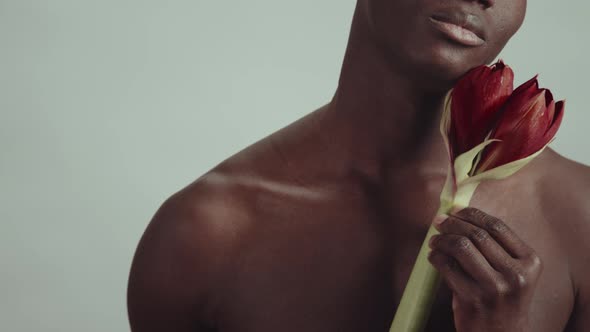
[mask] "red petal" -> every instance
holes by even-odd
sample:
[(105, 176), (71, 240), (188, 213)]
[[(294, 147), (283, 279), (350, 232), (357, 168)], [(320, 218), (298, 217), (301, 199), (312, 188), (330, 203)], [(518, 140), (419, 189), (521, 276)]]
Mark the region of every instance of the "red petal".
[(547, 144), (554, 136), (561, 122), (563, 115), (564, 101), (555, 103), (553, 96), (549, 90), (541, 89), (530, 101), (525, 99), (536, 85), (529, 81), (526, 88), (519, 90), (520, 96), (512, 98), (506, 103), (506, 111), (499, 123), (493, 137), (503, 141), (489, 147), (484, 153), (477, 172), (481, 172), (531, 155)]
[(544, 136), (546, 141), (549, 142), (554, 137), (560, 126), (562, 121), (564, 112), (565, 102), (564, 100), (560, 101), (555, 104), (555, 111), (554, 116), (551, 123)]
[(538, 89), (538, 82), (536, 76), (526, 82), (517, 88), (506, 102), (502, 110), (501, 117), (496, 127), (492, 136), (494, 138), (498, 138), (512, 132), (524, 117), (533, 109), (542, 105), (544, 108), (545, 104), (544, 90)]
[(501, 61), (490, 67), (481, 66), (474, 69), (467, 74), (458, 82), (453, 90), (453, 97), (451, 107), (451, 140), (456, 156), (469, 150), (483, 141), (493, 127), (497, 119), (498, 111), (513, 91), (513, 81), (514, 75), (511, 69)]

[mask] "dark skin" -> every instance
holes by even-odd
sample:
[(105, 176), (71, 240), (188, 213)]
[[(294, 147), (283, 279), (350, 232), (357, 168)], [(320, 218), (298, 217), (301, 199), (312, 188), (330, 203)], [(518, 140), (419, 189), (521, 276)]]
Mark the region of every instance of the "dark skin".
[[(461, 75), (478, 65), (492, 61), (523, 22), (526, 5), (525, 0), (466, 1), (414, 0), (358, 0), (337, 92), (328, 104), (227, 159), (206, 174), (165, 201), (152, 219), (137, 249), (129, 278), (128, 303), (131, 328), (134, 332), (162, 331), (195, 332), (302, 331), (387, 332), (421, 243), (437, 209), (448, 161), (438, 126), (443, 97)], [(508, 179), (481, 184), (472, 201), (473, 208), (454, 211), (447, 219), (435, 219), (441, 234), (432, 240), (430, 261), (444, 277), (426, 331), (590, 331), (590, 170), (549, 150)], [(476, 14), (483, 23), (483, 46), (459, 45), (428, 25), (428, 17), (439, 10), (449, 8)]]

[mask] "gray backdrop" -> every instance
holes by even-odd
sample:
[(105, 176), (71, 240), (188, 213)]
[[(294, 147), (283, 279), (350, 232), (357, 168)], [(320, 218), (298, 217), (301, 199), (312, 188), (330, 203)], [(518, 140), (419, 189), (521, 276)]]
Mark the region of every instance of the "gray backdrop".
[[(127, 331), (125, 296), (128, 269), (136, 245), (147, 222), (164, 199), (231, 154), (328, 102), (335, 89), (355, 1), (275, 0), (226, 1), (34, 0), (0, 0), (0, 331)], [(590, 3), (580, 0), (532, 0), (524, 27), (501, 56), (516, 70), (518, 84), (539, 72), (541, 85), (551, 88), (558, 98), (567, 98), (566, 117), (554, 147), (566, 156), (590, 164), (590, 149), (587, 145), (590, 119), (587, 56), (590, 52), (587, 34)]]

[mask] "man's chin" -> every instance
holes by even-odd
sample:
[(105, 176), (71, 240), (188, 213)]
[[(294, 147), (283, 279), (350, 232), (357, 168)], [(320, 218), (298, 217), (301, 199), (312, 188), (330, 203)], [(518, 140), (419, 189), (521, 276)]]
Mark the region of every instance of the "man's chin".
[(447, 54), (442, 54), (436, 54), (424, 60), (417, 64), (415, 70), (420, 81), (431, 88), (436, 90), (447, 91), (452, 88), (457, 81), (459, 79), (471, 69), (485, 63), (455, 55)]

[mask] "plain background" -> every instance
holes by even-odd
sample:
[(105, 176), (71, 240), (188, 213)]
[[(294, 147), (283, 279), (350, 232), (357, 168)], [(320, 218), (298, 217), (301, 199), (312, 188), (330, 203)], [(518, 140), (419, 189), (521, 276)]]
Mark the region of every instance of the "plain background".
[[(335, 90), (355, 1), (277, 0), (224, 1), (0, 0), (0, 331), (128, 331), (125, 296), (129, 266), (138, 241), (148, 221), (163, 200), (230, 155), (328, 102)], [(588, 90), (590, 71), (586, 61), (590, 50), (587, 34), (590, 3), (580, 0), (530, 0), (526, 23), (501, 56), (515, 69), (517, 84), (540, 72), (540, 85), (550, 87), (558, 99), (567, 98), (566, 117), (553, 147), (566, 156), (590, 165)]]

